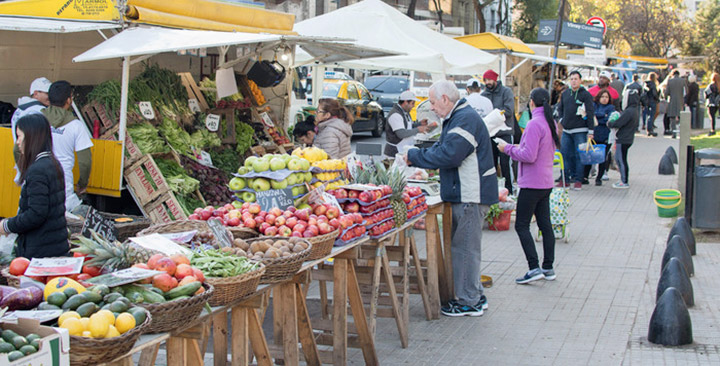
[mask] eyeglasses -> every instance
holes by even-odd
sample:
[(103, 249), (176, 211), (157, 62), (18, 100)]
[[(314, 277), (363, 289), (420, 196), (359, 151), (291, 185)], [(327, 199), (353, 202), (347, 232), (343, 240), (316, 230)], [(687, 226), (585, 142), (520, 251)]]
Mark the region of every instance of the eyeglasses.
[(317, 114), (326, 113), (328, 113), (326, 111), (322, 110), (317, 110)]

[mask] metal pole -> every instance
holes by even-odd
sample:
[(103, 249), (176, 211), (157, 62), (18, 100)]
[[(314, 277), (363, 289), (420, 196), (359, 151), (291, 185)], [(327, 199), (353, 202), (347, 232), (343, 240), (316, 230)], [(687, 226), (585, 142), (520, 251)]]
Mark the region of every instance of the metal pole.
[(127, 109), (128, 99), (129, 85), (129, 81), (130, 57), (124, 57), (123, 60), (121, 82), (121, 104), (119, 120), (119, 126), (118, 139), (124, 144), (126, 131), (127, 119)]
[(553, 61), (551, 67), (551, 71), (547, 89), (551, 91), (555, 75), (555, 71), (557, 58), (561, 36), (563, 19), (565, 3), (565, 0), (560, 0), (558, 12), (558, 20), (556, 26), (555, 33), (554, 50)]

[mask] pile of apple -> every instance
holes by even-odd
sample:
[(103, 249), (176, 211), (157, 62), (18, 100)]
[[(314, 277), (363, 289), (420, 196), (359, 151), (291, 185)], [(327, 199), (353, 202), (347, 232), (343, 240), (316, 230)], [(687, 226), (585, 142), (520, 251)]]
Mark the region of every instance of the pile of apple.
[[(313, 177), (310, 171), (310, 162), (306, 159), (296, 156), (285, 154), (267, 154), (261, 157), (252, 156), (247, 158), (239, 169), (234, 178), (230, 180), (229, 185), (230, 190), (236, 193), (236, 197), (245, 202), (256, 202), (255, 192), (279, 189), (291, 188), (293, 196), (299, 196), (308, 192), (304, 184), (312, 181)], [(270, 178), (269, 173), (280, 171), (287, 173), (290, 172), (285, 179), (279, 180)]]
[(363, 237), (367, 235), (367, 230), (364, 218), (358, 213), (353, 213), (349, 214), (345, 214), (341, 216), (339, 221), (342, 232), (341, 233), (336, 241), (336, 245), (343, 245)]
[(364, 191), (340, 188), (333, 190), (327, 192), (331, 194), (342, 204), (344, 213), (354, 213), (369, 214), (386, 207), (390, 206), (390, 201), (387, 197), (392, 193), (392, 189), (388, 185), (378, 186), (379, 189), (368, 190)]
[[(395, 223), (394, 218), (374, 225), (369, 228), (371, 237), (377, 237), (381, 236), (395, 228)], [(393, 213), (390, 209), (390, 217), (393, 217)]]
[(270, 135), (274, 142), (279, 145), (285, 144), (289, 144), (290, 140), (285, 136), (280, 134), (278, 130), (274, 127), (268, 127), (267, 130), (267, 134)]
[(413, 187), (407, 186), (404, 191), (402, 195), (403, 200), (407, 206), (407, 218), (410, 219), (415, 217), (427, 211), (428, 207), (426, 202), (426, 198), (422, 191), (419, 187)]

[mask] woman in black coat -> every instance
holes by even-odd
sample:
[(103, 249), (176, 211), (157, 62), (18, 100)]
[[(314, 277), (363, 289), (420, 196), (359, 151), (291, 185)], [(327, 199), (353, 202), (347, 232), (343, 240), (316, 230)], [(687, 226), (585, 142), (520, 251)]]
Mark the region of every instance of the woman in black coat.
[(0, 222), (0, 234), (14, 233), (18, 234), (16, 255), (28, 258), (55, 257), (68, 255), (69, 250), (67, 226), (65, 216), (65, 195), (63, 170), (54, 155), (50, 126), (46, 118), (41, 114), (31, 114), (18, 120), (16, 127), (18, 147), (21, 153), (18, 164), (22, 184), (18, 215)]

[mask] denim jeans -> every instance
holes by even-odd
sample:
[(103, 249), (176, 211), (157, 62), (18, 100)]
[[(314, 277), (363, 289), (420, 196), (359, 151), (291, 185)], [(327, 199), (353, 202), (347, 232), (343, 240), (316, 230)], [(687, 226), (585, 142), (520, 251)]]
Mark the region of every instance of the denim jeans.
[(645, 126), (648, 132), (649, 133), (654, 131), (654, 119), (657, 108), (657, 102), (650, 102), (643, 110), (642, 120), (643, 126)]
[(571, 134), (563, 132), (561, 144), (561, 152), (563, 156), (565, 167), (566, 182), (576, 181), (574, 182), (581, 182), (584, 175), (584, 165), (581, 163), (577, 149), (580, 144), (587, 142), (587, 133), (585, 132)]
[(616, 151), (615, 158), (621, 177), (621, 182), (627, 184), (628, 184), (629, 167), (627, 158), (628, 154), (628, 151), (632, 144), (622, 144), (618, 143), (616, 146)]
[(489, 206), (476, 203), (452, 203), (452, 230), (451, 249), (454, 291), (459, 303), (470, 306), (478, 304), (483, 293), (480, 270), (481, 266), (481, 250), (482, 224), (489, 210)]

